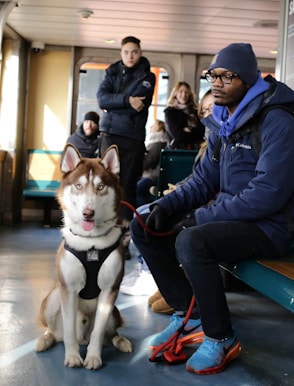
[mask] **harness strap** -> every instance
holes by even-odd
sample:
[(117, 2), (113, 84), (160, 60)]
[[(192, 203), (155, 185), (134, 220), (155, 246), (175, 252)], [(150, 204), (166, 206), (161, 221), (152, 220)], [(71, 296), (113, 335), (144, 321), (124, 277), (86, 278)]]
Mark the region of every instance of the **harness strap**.
[(111, 246), (102, 250), (98, 250), (94, 248), (84, 251), (78, 251), (72, 248), (65, 242), (64, 244), (64, 248), (75, 256), (83, 265), (85, 269), (86, 273), (86, 283), (84, 288), (80, 291), (79, 296), (84, 299), (93, 299), (97, 297), (100, 293), (100, 289), (98, 286), (97, 279), (98, 273), (103, 263), (113, 250), (114, 251), (120, 244), (120, 237), (113, 246)]

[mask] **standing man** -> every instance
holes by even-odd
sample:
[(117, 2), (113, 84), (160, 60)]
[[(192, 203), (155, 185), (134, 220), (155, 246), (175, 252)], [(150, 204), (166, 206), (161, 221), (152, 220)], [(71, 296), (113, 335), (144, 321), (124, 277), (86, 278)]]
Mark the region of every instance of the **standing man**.
[[(119, 150), (120, 164), (120, 182), (124, 192), (124, 200), (136, 207), (136, 188), (138, 178), (142, 175), (145, 150), (144, 142), (146, 133), (145, 128), (148, 116), (148, 109), (151, 104), (156, 80), (154, 75), (150, 70), (150, 64), (147, 58), (143, 57), (140, 45), (140, 40), (132, 36), (126, 36), (121, 43), (121, 60), (109, 66), (106, 71), (106, 75), (97, 93), (97, 97), (100, 108), (104, 111), (100, 123), (100, 135), (101, 137), (100, 148), (101, 155), (111, 145), (116, 144)], [(122, 210), (123, 226), (127, 230), (133, 215), (129, 208), (123, 207)]]
[[(280, 107), (269, 110), (260, 124), (260, 153), (256, 154), (253, 140), (257, 138), (244, 130), (242, 135), (234, 135), (241, 128), (248, 128), (250, 122), (263, 108), (281, 104), (294, 110), (294, 91), (269, 76), (263, 79), (257, 65), (256, 57), (250, 44), (234, 43), (224, 48), (214, 57), (205, 78), (210, 82), (214, 102), (213, 113), (202, 121), (210, 130), (208, 146), (204, 156), (195, 168), (191, 177), (174, 191), (151, 205), (151, 214), (145, 215), (146, 225), (157, 232), (173, 228), (174, 235), (166, 237), (144, 237), (144, 231), (136, 218), (131, 223), (132, 238), (149, 267), (160, 291), (170, 306), (174, 308), (175, 312), (168, 327), (153, 337), (149, 343), (152, 348), (159, 346), (172, 336), (182, 324), (193, 294), (197, 303), (185, 328), (185, 335), (203, 328), (204, 340), (196, 351), (188, 360), (186, 366), (187, 370), (199, 374), (208, 374), (222, 371), (228, 363), (239, 355), (240, 344), (232, 324), (218, 264), (224, 262), (232, 263), (251, 258), (278, 258), (286, 253), (293, 238), (288, 225), (288, 218), (294, 219), (294, 176), (293, 172), (294, 156), (294, 119), (291, 113)], [(205, 204), (215, 198), (213, 205)]]

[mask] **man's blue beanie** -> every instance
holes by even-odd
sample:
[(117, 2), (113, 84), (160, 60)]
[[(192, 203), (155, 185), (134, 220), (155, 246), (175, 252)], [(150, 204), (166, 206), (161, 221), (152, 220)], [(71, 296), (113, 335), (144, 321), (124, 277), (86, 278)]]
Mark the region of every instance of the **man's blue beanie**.
[(251, 86), (256, 82), (258, 74), (257, 60), (252, 48), (251, 44), (241, 43), (233, 43), (224, 48), (217, 53), (214, 57), (207, 71), (209, 71), (215, 68), (223, 68), (233, 72), (239, 75), (242, 80), (247, 84)]

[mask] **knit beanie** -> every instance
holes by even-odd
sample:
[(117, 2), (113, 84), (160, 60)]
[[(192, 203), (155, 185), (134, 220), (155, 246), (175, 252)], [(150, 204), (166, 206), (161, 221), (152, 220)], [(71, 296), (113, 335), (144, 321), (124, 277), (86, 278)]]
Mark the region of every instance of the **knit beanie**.
[(99, 120), (99, 116), (96, 112), (92, 111), (91, 111), (87, 113), (86, 113), (84, 117), (84, 121), (86, 120), (90, 120), (97, 124), (98, 126)]
[(207, 71), (209, 71), (215, 68), (224, 68), (238, 74), (241, 79), (247, 84), (251, 86), (256, 82), (258, 74), (257, 60), (252, 48), (251, 44), (241, 43), (233, 43), (224, 48), (217, 53), (214, 57)]

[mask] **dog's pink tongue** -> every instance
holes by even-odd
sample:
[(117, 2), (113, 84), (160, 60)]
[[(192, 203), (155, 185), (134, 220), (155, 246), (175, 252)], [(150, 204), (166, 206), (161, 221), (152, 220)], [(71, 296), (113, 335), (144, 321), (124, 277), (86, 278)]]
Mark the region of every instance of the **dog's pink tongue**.
[(83, 220), (82, 222), (82, 226), (83, 230), (87, 231), (91, 231), (93, 229), (95, 221), (93, 220)]

